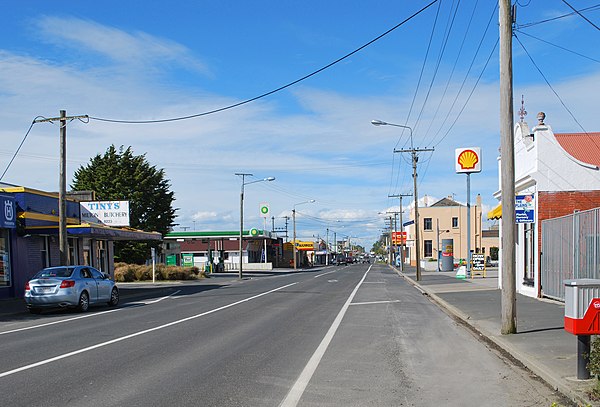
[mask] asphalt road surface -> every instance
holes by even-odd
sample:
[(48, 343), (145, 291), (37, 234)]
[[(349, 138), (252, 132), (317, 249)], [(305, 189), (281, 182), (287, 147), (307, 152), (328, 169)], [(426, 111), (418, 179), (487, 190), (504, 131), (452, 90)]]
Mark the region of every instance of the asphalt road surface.
[(252, 276), (240, 281), (233, 275), (216, 277), (198, 282), (175, 285), (144, 297), (125, 299), (117, 308), (97, 307), (84, 314), (65, 310), (46, 312), (40, 316), (23, 315), (10, 321), (0, 321), (0, 406), (361, 406), (550, 406), (559, 397), (526, 371), (513, 365), (488, 347), (385, 265), (356, 264), (348, 266), (326, 267), (305, 272)]

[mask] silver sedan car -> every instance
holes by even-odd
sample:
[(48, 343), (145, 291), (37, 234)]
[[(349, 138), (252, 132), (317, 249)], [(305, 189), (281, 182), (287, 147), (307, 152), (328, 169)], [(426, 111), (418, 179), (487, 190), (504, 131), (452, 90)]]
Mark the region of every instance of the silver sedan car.
[(75, 307), (84, 312), (93, 304), (104, 303), (114, 307), (119, 301), (119, 291), (113, 280), (107, 275), (90, 266), (74, 265), (76, 266), (62, 266), (45, 268), (38, 272), (25, 286), (25, 301), (30, 313), (40, 313), (42, 309), (54, 307)]

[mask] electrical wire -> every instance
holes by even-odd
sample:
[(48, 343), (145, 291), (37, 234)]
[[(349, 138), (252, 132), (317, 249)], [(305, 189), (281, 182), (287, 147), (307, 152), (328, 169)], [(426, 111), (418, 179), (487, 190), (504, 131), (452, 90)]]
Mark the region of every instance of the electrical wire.
[(2, 180), (13, 162), (24, 143), (33, 127), (35, 124), (37, 119), (42, 117), (41, 116), (37, 116), (32, 122), (29, 128), (25, 134), (21, 142), (6, 167), (4, 171), (0, 177), (0, 180)]
[[(574, 11), (570, 13), (551, 18), (535, 22), (527, 23), (521, 25), (517, 25), (518, 28), (528, 28), (537, 25), (542, 24), (564, 18), (572, 16), (576, 14)], [(600, 4), (595, 5), (587, 7), (587, 8), (580, 9), (579, 12), (590, 11), (594, 11), (600, 9)]]
[(514, 29), (516, 30), (514, 31), (537, 40), (565, 51), (566, 51), (579, 56), (586, 59), (590, 60), (594, 62), (600, 63), (600, 60), (595, 59), (585, 55), (569, 49), (534, 36), (523, 31), (518, 29)]
[[(534, 60), (531, 55), (520, 40), (517, 35), (513, 33), (513, 35), (524, 51), (525, 52), (536, 69), (542, 77), (548, 86), (568, 113), (585, 134), (589, 134), (587, 132), (572, 112), (566, 105), (562, 99), (556, 91), (552, 86), (547, 78), (541, 70)], [(590, 139), (596, 146), (600, 148), (596, 141), (591, 136)]]
[(148, 120), (124, 120), (103, 118), (91, 116), (88, 119), (93, 120), (113, 123), (132, 124), (150, 124), (170, 122), (185, 120), (209, 115), (232, 109), (266, 97), (281, 91), (299, 83), (341, 62), (364, 49), (392, 32), (423, 12), (439, 0), (434, 0), (404, 20), (365, 44), (328, 64), (302, 77), (277, 88), (257, 96), (223, 107), (201, 113), (178, 117), (164, 119)]
[(599, 27), (586, 17), (579, 11), (577, 10), (572, 6), (565, 0), (562, 0), (563, 4), (564, 3), (570, 8), (577, 14), (586, 21), (590, 24), (595, 28), (600, 31), (600, 27)]
[[(420, 87), (423, 76), (428, 59), (436, 28), (441, 6), (441, 2), (440, 2), (437, 9), (436, 14), (429, 39), (425, 55), (415, 90), (404, 125), (407, 126), (409, 120), (413, 110)], [(392, 172), (390, 180), (390, 185), (388, 195), (392, 195), (392, 185), (394, 181), (394, 173)], [(399, 173), (396, 177), (396, 184), (393, 190), (398, 190), (399, 182)], [(403, 127), (400, 137), (400, 139), (403, 137), (405, 129)], [(399, 140), (396, 146), (399, 144)]]

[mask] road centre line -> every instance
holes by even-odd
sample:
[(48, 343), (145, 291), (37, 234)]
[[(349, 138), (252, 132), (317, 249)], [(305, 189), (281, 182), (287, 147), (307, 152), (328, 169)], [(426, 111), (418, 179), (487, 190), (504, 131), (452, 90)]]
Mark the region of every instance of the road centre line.
[(381, 304), (394, 303), (398, 303), (402, 301), (400, 300), (387, 300), (385, 301), (380, 301), (362, 302), (352, 303), (349, 305), (366, 305)]
[(348, 298), (316, 350), (311, 357), (307, 364), (279, 407), (295, 407), (299, 402), (309, 382), (317, 368), (329, 345), (341, 323), (342, 320), (348, 308), (360, 287), (364, 281), (372, 266), (369, 267)]
[(241, 300), (198, 314), (168, 323), (114, 339), (64, 354), (4, 372), (0, 372), (0, 378), (8, 376), (27, 370), (31, 369), (83, 353), (110, 345), (129, 339), (156, 331), (176, 325), (214, 313), (258, 298), (297, 284), (299, 282), (294, 282)]

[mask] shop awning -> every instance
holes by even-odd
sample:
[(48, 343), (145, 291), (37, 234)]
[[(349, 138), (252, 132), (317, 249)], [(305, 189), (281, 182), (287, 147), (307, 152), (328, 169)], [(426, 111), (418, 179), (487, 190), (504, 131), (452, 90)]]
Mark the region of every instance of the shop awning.
[(501, 204), (500, 204), (495, 207), (495, 208), (488, 212), (487, 216), (488, 220), (494, 220), (501, 219), (502, 215), (502, 208)]

